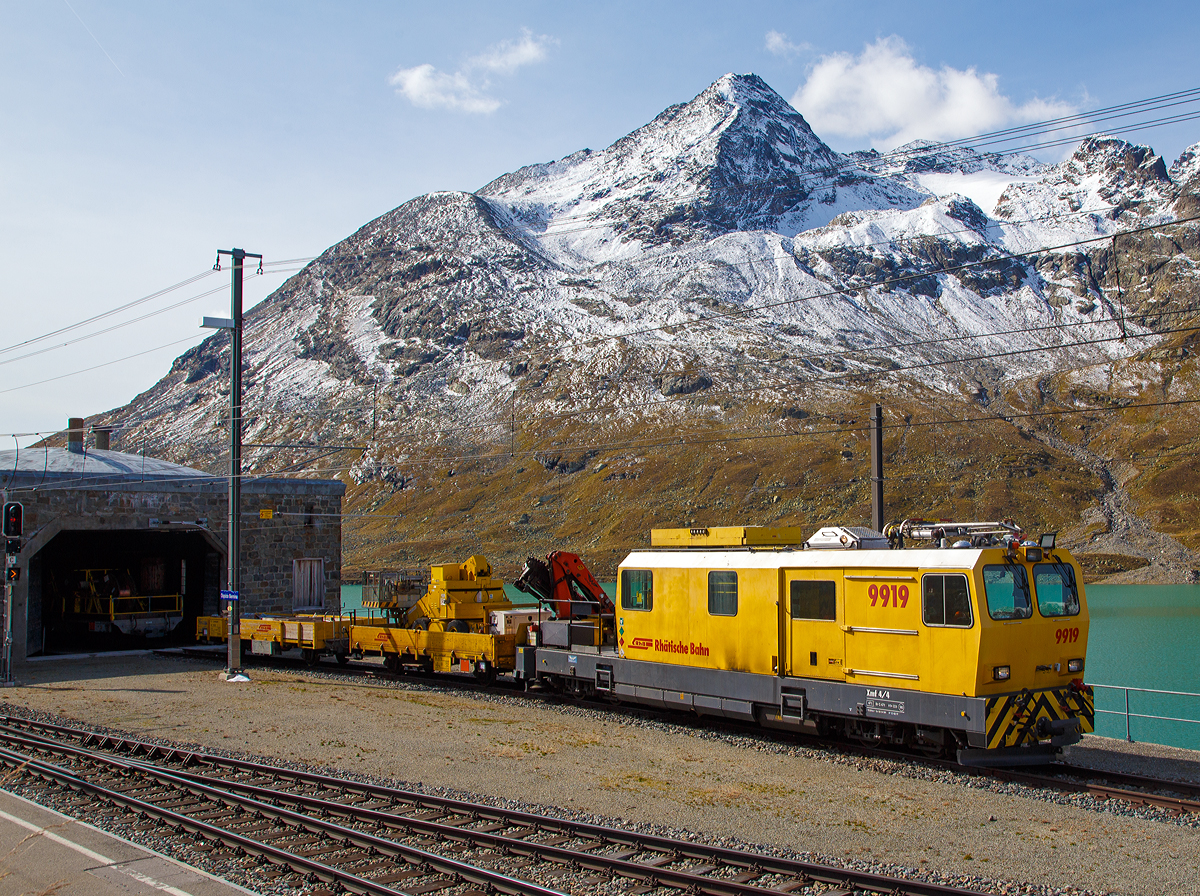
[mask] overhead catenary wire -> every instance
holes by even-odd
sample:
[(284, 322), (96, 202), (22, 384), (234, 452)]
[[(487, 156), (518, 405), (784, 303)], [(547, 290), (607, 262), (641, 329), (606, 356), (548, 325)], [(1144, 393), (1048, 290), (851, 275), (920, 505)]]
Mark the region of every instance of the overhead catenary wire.
[[(639, 441), (598, 443), (594, 442), (557, 446), (557, 450), (595, 449), (602, 451), (652, 450), (667, 447), (692, 447), (717, 444), (741, 444), (781, 439), (811, 438), (819, 436), (861, 434), (870, 431), (869, 423), (855, 423), (820, 429), (735, 435), (722, 434), (686, 439), (675, 436)], [(982, 415), (951, 417), (883, 423), (884, 430), (925, 428), (942, 426), (1011, 423), (1016, 420), (1073, 416), (1092, 414), (1115, 414), (1130, 410), (1188, 406), (1200, 404), (1199, 398), (1135, 402), (1099, 407), (1070, 408), (1030, 411), (1011, 411)], [(39, 485), (17, 485), (9, 472), (0, 470), (0, 477), (10, 480), (6, 488), (14, 493), (24, 491), (37, 492), (99, 487), (131, 483), (128, 476), (97, 476)], [(424, 466), (512, 459), (508, 451), (491, 453), (443, 454), (424, 460), (408, 458), (408, 466)], [(228, 482), (228, 474), (213, 474), (205, 477), (165, 475), (148, 477), (146, 483), (174, 483), (199, 485)], [(288, 478), (287, 473), (258, 471), (241, 475), (243, 482), (272, 478)], [(532, 459), (542, 451), (531, 449), (518, 451), (516, 457)], [(348, 471), (352, 467), (331, 467), (309, 472), (331, 473)], [(295, 474), (294, 478), (312, 479), (311, 475)], [(358, 515), (365, 518), (373, 515), (367, 512)]]
[[(1105, 110), (1094, 110), (1089, 113), (1081, 113), (1076, 116), (1070, 118), (1088, 118), (1090, 115), (1092, 120), (1103, 120), (1095, 118), (1099, 112), (1109, 112), (1114, 113), (1109, 117), (1124, 117), (1134, 113), (1128, 110), (1141, 109), (1143, 110), (1156, 103), (1160, 104), (1160, 108), (1167, 107), (1161, 104), (1170, 99), (1169, 105), (1178, 105), (1185, 100), (1188, 96), (1200, 93), (1200, 89), (1195, 91), (1184, 91), (1139, 101), (1119, 106), (1109, 107)], [(943, 147), (951, 147), (955, 145), (964, 145), (968, 142), (982, 138), (993, 138), (997, 136), (1003, 136), (1002, 132), (992, 132), (988, 134), (980, 135), (976, 138), (965, 138), (959, 141), (953, 141), (933, 147), (924, 146), (914, 148), (908, 151), (913, 154), (922, 155), (928, 155), (932, 154), (936, 155), (938, 151), (944, 151)], [(1009, 133), (1017, 130), (1028, 131), (1049, 125), (1061, 124), (1067, 119), (1055, 119), (1047, 122), (1037, 123), (1021, 126), (1021, 129), (1008, 129)], [(293, 264), (302, 262), (306, 259), (289, 259), (281, 261), (268, 263), (268, 266), (281, 266), (287, 264)], [(698, 321), (689, 321), (684, 323), (663, 325), (665, 326), (657, 329), (676, 329), (682, 326), (696, 323)], [(175, 288), (180, 285), (184, 285), (189, 282), (193, 282), (200, 277), (205, 276), (211, 272), (207, 271), (196, 277), (168, 289)], [(1089, 242), (1098, 241), (1109, 237), (1096, 237), (1098, 238), (1080, 241), (1079, 245)], [(1026, 256), (1033, 253), (1020, 253), (1016, 254), (1011, 254), (1007, 257), (1013, 258)], [(1158, 123), (1166, 119), (1160, 119), (1155, 122), (1145, 123), (1139, 123), (1139, 127), (1144, 125), (1149, 126)], [(84, 321), (69, 328), (64, 328), (56, 332), (61, 332), (82, 325), (88, 321)], [(1171, 222), (1165, 226), (1170, 226), (1174, 224), (1184, 223), (1190, 219), (1184, 219), (1179, 221)], [(985, 260), (981, 263), (994, 263), (1000, 259), (994, 258)], [(926, 276), (931, 273), (937, 273), (937, 271), (925, 271), (920, 274), (915, 276)], [(623, 338), (630, 335), (636, 335), (637, 330), (634, 334), (626, 333), (612, 338)], [(747, 309), (739, 313), (745, 313), (760, 310), (759, 309)], [(1083, 210), (1078, 214), (1086, 214), (1097, 210)], [(97, 368), (93, 367), (74, 373), (83, 373)], [(39, 385), (50, 380), (46, 380), (33, 384), (28, 384), (26, 386)], [(968, 334), (962, 338), (980, 338), (980, 337)], [(853, 351), (871, 351), (870, 347)], [(1040, 251), (1054, 251), (1054, 247), (1051, 247)], [(1045, 218), (1057, 217), (1059, 215), (1046, 215)], [(145, 301), (155, 296), (150, 296), (137, 302)], [(113, 309), (113, 311), (107, 313), (115, 313), (121, 309)], [(711, 319), (715, 315), (709, 315), (704, 319)], [(90, 318), (89, 321), (105, 316), (101, 315), (96, 318)], [(1072, 136), (1072, 140), (1082, 139), (1081, 138)], [(885, 159), (890, 157), (886, 155), (880, 157)], [(817, 297), (805, 297), (809, 299)], [(37, 339), (47, 338), (44, 336)], [(1137, 231), (1126, 231), (1132, 233)], [(55, 377), (54, 379), (58, 379), (62, 377)], [(1, 351), (6, 351), (10, 349), (0, 350)], [(121, 308), (130, 307), (128, 305)], [(593, 343), (598, 340), (592, 340)], [(893, 158), (897, 154), (893, 154)], [(130, 304), (138, 304), (136, 302)]]
[[(888, 279), (858, 288), (878, 288), (882, 286), (890, 286), (938, 273), (952, 273), (956, 271), (993, 264), (1003, 261), (1029, 257), (1095, 242), (1114, 240), (1118, 237), (1171, 227), (1200, 219), (1198, 215), (1193, 217), (1123, 231), (1116, 234), (1091, 237), (1057, 246), (1040, 248), (1021, 253), (1008, 253), (955, 266), (926, 269), (919, 272)], [(728, 312), (720, 312), (691, 320), (604, 337), (598, 337), (574, 344), (581, 346), (586, 346), (605, 341), (667, 329), (676, 330), (698, 323), (702, 324), (714, 319), (756, 313), (769, 308), (811, 301), (820, 298), (846, 295), (843, 288), (774, 303)], [(802, 362), (832, 356), (843, 357), (849, 354), (878, 352), (893, 347), (905, 347), (905, 343), (892, 346), (879, 344), (855, 349), (842, 348), (828, 352), (797, 357), (795, 361)], [(907, 345), (930, 344), (945, 341), (961, 341), (1007, 335), (1015, 331), (1003, 331), (993, 334), (959, 334), (949, 337), (922, 340)], [(1114, 340), (1108, 338), (1099, 340), (1035, 347), (1014, 352), (1020, 354), (1042, 351), (1051, 351)], [(25, 388), (95, 369), (95, 367), (58, 376), (41, 382), (0, 390), (0, 394)], [(169, 343), (163, 346), (97, 366), (105, 366), (178, 343)], [(943, 366), (968, 360), (981, 360), (976, 359), (949, 359), (924, 366)], [(1107, 320), (1095, 321), (1080, 321), (1078, 325), (1086, 325), (1116, 322)], [(752, 392), (767, 388), (766, 386), (747, 387), (740, 392)], [(1162, 334), (1159, 330), (1150, 333), (1142, 334), (1142, 338), (1153, 338)], [(1053, 324), (1044, 329), (1049, 330), (1065, 328), (1068, 324)], [(916, 369), (923, 365), (910, 365), (907, 369)], [(1021, 332), (1028, 331), (1032, 328), (1022, 328)], [(492, 427), (501, 424), (485, 424)], [(897, 372), (894, 368), (886, 372)], [(148, 418), (146, 423), (155, 418)], [(125, 428), (132, 428), (128, 423)]]
[[(99, 336), (105, 335), (163, 314), (208, 297), (227, 290), (229, 286), (223, 285), (202, 293), (120, 323), (50, 346), (11, 358), (0, 358), (0, 365), (13, 363), (61, 349)], [(32, 343), (46, 340), (47, 335), (27, 342)], [(269, 273), (285, 273), (288, 271), (272, 271)], [(77, 324), (70, 329), (76, 329), (83, 324)]]
[[(70, 330), (104, 318), (111, 315), (151, 300), (173, 290), (189, 284), (209, 275), (213, 272), (209, 270), (195, 276), (165, 289), (152, 294), (143, 298), (111, 310), (100, 315), (97, 315), (72, 325), (51, 332), (0, 350), (0, 354), (13, 350), (22, 346), (35, 343)], [(1083, 113), (1079, 116), (1071, 117), (1074, 118), (1085, 118), (1096, 115), (1097, 113), (1106, 111), (1128, 109), (1136, 106), (1141, 107), (1167, 99), (1177, 100), (1173, 105), (1177, 105), (1179, 97), (1183, 97), (1200, 95), (1200, 89), (1189, 91), (1184, 91), (1159, 97), (1115, 107), (1110, 107), (1109, 110), (1098, 110), (1092, 113)], [(907, 153), (928, 155), (937, 153), (937, 147), (964, 146), (969, 142), (977, 138), (964, 138), (964, 140), (957, 141), (953, 141), (949, 143), (936, 145), (931, 151), (931, 147), (920, 147), (907, 151)], [(281, 266), (295, 264), (305, 262), (309, 260), (305, 258), (296, 258), (267, 263), (267, 266)], [(122, 326), (132, 324), (151, 316), (154, 314), (144, 316), (115, 327), (106, 329), (91, 335), (100, 335), (109, 332)], [(1061, 118), (1043, 123), (1037, 123), (1029, 125), (1021, 126), (1020, 130), (1025, 130), (1036, 129), (1042, 124), (1056, 124), (1062, 122)], [(13, 361), (23, 359), (53, 349), (47, 349), (37, 352), (28, 354), (15, 359), (8, 359)], [(1158, 126), (1167, 120), (1164, 119), (1138, 126), (1143, 127)], [(165, 309), (161, 309), (158, 313), (163, 313), (174, 308), (187, 303), (187, 301), (185, 301)], [(217, 289), (194, 298), (188, 301), (194, 301), (202, 297), (221, 290)], [(91, 338), (90, 336), (69, 341), (58, 347), (69, 345), (79, 341), (83, 338)], [(1075, 214), (1082, 214), (1093, 213), (1097, 210), (1081, 210)], [(985, 137), (992, 137), (1003, 132), (994, 132), (980, 136)], [(1077, 137), (1071, 137), (1070, 141), (1076, 141), (1083, 138)], [(1046, 219), (1057, 216), (1052, 214), (1043, 217)], [(1121, 112), (1121, 115), (1133, 114), (1129, 112)], [(880, 159), (886, 159), (890, 156), (884, 155)], [(1193, 117), (1200, 117), (1200, 113), (1196, 113)], [(1184, 221), (1177, 221), (1173, 223), (1184, 223)], [(6, 361), (0, 361), (0, 363), (9, 363)], [(1049, 249), (1045, 251), (1053, 251), (1053, 249)], [(42, 383), (37, 383), (32, 385), (39, 385)], [(355, 255), (354, 260), (359, 258)], [(559, 231), (560, 234), (565, 231)]]
[[(142, 299), (140, 299), (119, 308), (106, 313), (103, 315), (98, 315), (93, 318), (90, 318), (89, 321), (95, 320), (112, 314), (124, 309), (135, 305), (144, 303), (144, 302), (167, 293), (177, 288), (181, 285), (185, 285), (198, 279), (203, 275), (197, 275), (197, 276), (181, 282), (181, 283), (167, 288)], [(85, 368), (81, 370), (66, 374), (61, 375), (53, 378), (23, 385), (6, 390), (0, 390), (0, 395), (5, 391), (14, 391), (18, 389), (28, 388), (67, 377), (70, 376), (88, 372), (95, 369), (100, 366), (107, 366), (108, 364), (117, 363), (117, 361), (111, 361), (104, 364), (93, 367)], [(222, 286), (193, 298), (169, 307), (166, 309), (162, 309), (162, 311), (171, 310), (171, 309), (211, 294), (222, 291), (225, 287)], [(819, 298), (828, 295), (838, 294), (844, 292), (841, 290), (834, 290), (827, 293), (805, 298)], [(82, 325), (87, 322), (81, 322), (81, 323), (70, 326), (72, 327), (62, 328), (57, 332), (64, 332)], [(110, 328), (91, 335), (99, 335), (111, 331), (127, 324), (123, 324), (116, 327)], [(939, 273), (935, 270), (927, 270), (919, 276), (926, 276), (932, 273)], [(30, 344), (33, 342), (38, 341), (47, 337), (39, 337), (34, 340), (27, 340), (24, 344)], [(29, 357), (33, 354), (39, 354), (45, 351), (54, 350), (52, 349), (46, 349), (21, 357)], [(983, 264), (993, 260), (991, 259), (984, 259), (977, 263), (979, 264)], [(681, 324), (665, 325), (671, 328), (676, 328), (683, 325)], [(132, 357), (137, 357), (138, 355), (130, 356), (124, 359), (117, 359), (120, 360), (127, 360)], [(622, 334), (616, 338), (621, 338), (625, 335), (630, 335), (628, 334)], [(1044, 216), (1047, 217), (1057, 217), (1057, 215)], [(1170, 223), (1184, 223), (1182, 222), (1176, 221)], [(23, 434), (20, 435), (38, 435), (36, 434)], [(1170, 226), (1170, 224), (1159, 225), (1162, 226)], [(275, 264), (284, 264), (284, 262), (278, 262)], [(0, 361), (0, 364), (8, 362), (6, 361)], [(138, 321), (125, 322), (128, 323), (133, 323)], [(167, 345), (174, 344), (179, 344), (177, 343), (170, 343)], [(148, 317), (153, 315), (146, 315), (144, 317)], [(8, 359), (11, 360), (21, 360), (19, 359)], [(1097, 236), (1097, 240), (1102, 239)], [(1043, 250), (1047, 252), (1052, 250)], [(80, 337), (83, 338), (91, 338), (90, 337)], [(59, 346), (53, 347), (58, 349)], [(136, 320), (144, 319), (144, 318), (140, 318)], [(188, 340), (180, 340), (184, 342)], [(205, 273), (212, 273), (210, 271)], [(161, 312), (154, 312), (156, 313), (162, 313)], [(1115, 236), (1113, 238), (1115, 242)]]
[(166, 287), (148, 295), (83, 320), (22, 341), (0, 349), (1, 355), (90, 324), (153, 300), (176, 290), (187, 286), (213, 274), (211, 268), (170, 286)]
[[(1200, 101), (1200, 87), (1161, 95), (1075, 114), (934, 144), (927, 144), (909, 148), (902, 147), (869, 160), (861, 156), (847, 155), (842, 163), (814, 173), (810, 176), (823, 178), (851, 168), (864, 168), (878, 173), (887, 167), (908, 158), (944, 154), (956, 149), (969, 149), (981, 141), (994, 141), (1005, 136), (1026, 136), (1030, 133), (1051, 129), (1058, 130), (1087, 121), (1104, 121), (1140, 112), (1177, 106), (1183, 103)], [(710, 190), (709, 194), (760, 189), (775, 184), (795, 184), (795, 178), (763, 180), (748, 184), (725, 184)], [(1049, 143), (1045, 147), (1031, 146), (1014, 148), (1014, 152), (1057, 146), (1115, 132), (1110, 131), (1076, 135)], [(1157, 119), (1152, 121), (1139, 123), (1125, 130), (1162, 126), (1175, 120)], [(324, 258), (327, 253), (321, 255), (289, 259), (278, 263), (306, 263)], [(589, 215), (556, 217), (555, 224), (575, 219), (584, 220)]]
[(69, 372), (35, 382), (0, 390), (0, 394), (5, 394), (63, 379), (103, 368), (149, 354), (170, 347), (194, 340), (196, 336), (189, 336), (182, 339), (176, 340), (119, 358), (111, 360), (82, 369)]

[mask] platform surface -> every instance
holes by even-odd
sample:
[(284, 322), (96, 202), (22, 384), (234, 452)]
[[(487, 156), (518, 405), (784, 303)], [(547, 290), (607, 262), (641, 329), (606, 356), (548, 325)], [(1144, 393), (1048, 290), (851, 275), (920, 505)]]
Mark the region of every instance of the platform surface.
[(0, 896), (38, 896), (52, 892), (56, 896), (246, 896), (251, 892), (62, 814), (0, 790)]

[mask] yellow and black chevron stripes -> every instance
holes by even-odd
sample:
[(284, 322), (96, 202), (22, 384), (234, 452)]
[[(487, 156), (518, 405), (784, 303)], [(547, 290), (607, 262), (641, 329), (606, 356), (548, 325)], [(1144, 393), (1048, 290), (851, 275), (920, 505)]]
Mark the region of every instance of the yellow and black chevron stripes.
[(1034, 744), (1050, 735), (1039, 731), (1039, 720), (1043, 718), (1052, 721), (1074, 718), (1079, 720), (1082, 732), (1094, 731), (1094, 702), (1090, 688), (1069, 686), (1033, 691), (1024, 690), (1015, 694), (987, 698), (987, 745), (988, 749)]

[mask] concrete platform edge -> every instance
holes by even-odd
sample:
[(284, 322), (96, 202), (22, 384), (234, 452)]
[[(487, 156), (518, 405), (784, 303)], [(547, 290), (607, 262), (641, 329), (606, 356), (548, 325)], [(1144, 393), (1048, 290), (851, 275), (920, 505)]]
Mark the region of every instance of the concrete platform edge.
[(14, 793), (0, 786), (4, 795), (55, 817), (86, 828), (102, 837), (117, 841), (133, 849), (162, 860), (183, 870), (203, 877), (245, 896), (261, 896), (259, 894), (212, 873), (188, 864), (171, 856), (90, 824), (78, 818), (73, 817)]

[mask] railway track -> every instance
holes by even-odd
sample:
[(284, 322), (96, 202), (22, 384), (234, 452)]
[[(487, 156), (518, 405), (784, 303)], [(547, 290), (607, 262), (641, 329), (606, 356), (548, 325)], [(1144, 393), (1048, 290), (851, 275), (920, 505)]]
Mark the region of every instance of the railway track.
[[(1088, 793), (1102, 799), (1119, 799), (1137, 805), (1155, 806), (1181, 813), (1200, 813), (1200, 785), (1065, 764), (1056, 764), (1047, 767), (1052, 774), (1041, 775), (997, 770), (997, 777), (1023, 783), (1054, 787), (1061, 790)], [(1073, 781), (1069, 778), (1079, 778), (1083, 781)]]
[[(834, 747), (867, 757), (912, 763), (920, 763), (960, 773), (1071, 793), (1086, 793), (1101, 799), (1117, 799), (1136, 805), (1153, 806), (1177, 813), (1200, 814), (1200, 785), (1060, 763), (1045, 765), (1044, 772), (966, 767), (954, 761), (871, 747), (848, 741), (822, 741), (798, 737), (797, 742), (810, 746)], [(578, 705), (581, 701), (550, 692), (532, 692), (500, 684), (483, 685), (472, 679), (416, 672), (396, 673), (374, 667), (351, 666), (337, 669), (338, 674), (357, 674), (368, 680), (398, 681), (407, 680), (439, 687), (463, 688), (474, 691)], [(630, 711), (679, 720), (679, 713), (660, 713), (643, 706), (618, 706), (605, 702), (582, 701), (583, 706), (606, 711)], [(761, 737), (771, 735), (756, 725), (744, 725), (731, 720), (710, 723), (747, 735)], [(294, 671), (307, 671), (312, 667), (301, 667)]]
[(18, 771), (79, 795), (81, 812), (95, 818), (97, 797), (114, 811), (136, 813), (170, 827), (175, 833), (317, 881), (363, 894), (462, 894), (496, 893), (553, 896), (587, 890), (606, 882), (624, 882), (624, 893), (643, 894), (659, 889), (729, 896), (808, 892), (839, 896), (862, 892), (920, 896), (963, 896), (975, 892), (939, 884), (714, 846), (478, 804), (23, 719), (0, 717), (0, 761)]
[(1189, 783), (1098, 769), (1058, 762), (1045, 765), (1041, 773), (1012, 769), (965, 767), (954, 761), (913, 756), (895, 751), (858, 748), (861, 755), (907, 762), (918, 762), (960, 773), (1065, 792), (1086, 793), (1102, 799), (1117, 799), (1136, 805), (1156, 806), (1180, 814), (1200, 813), (1200, 784)]

